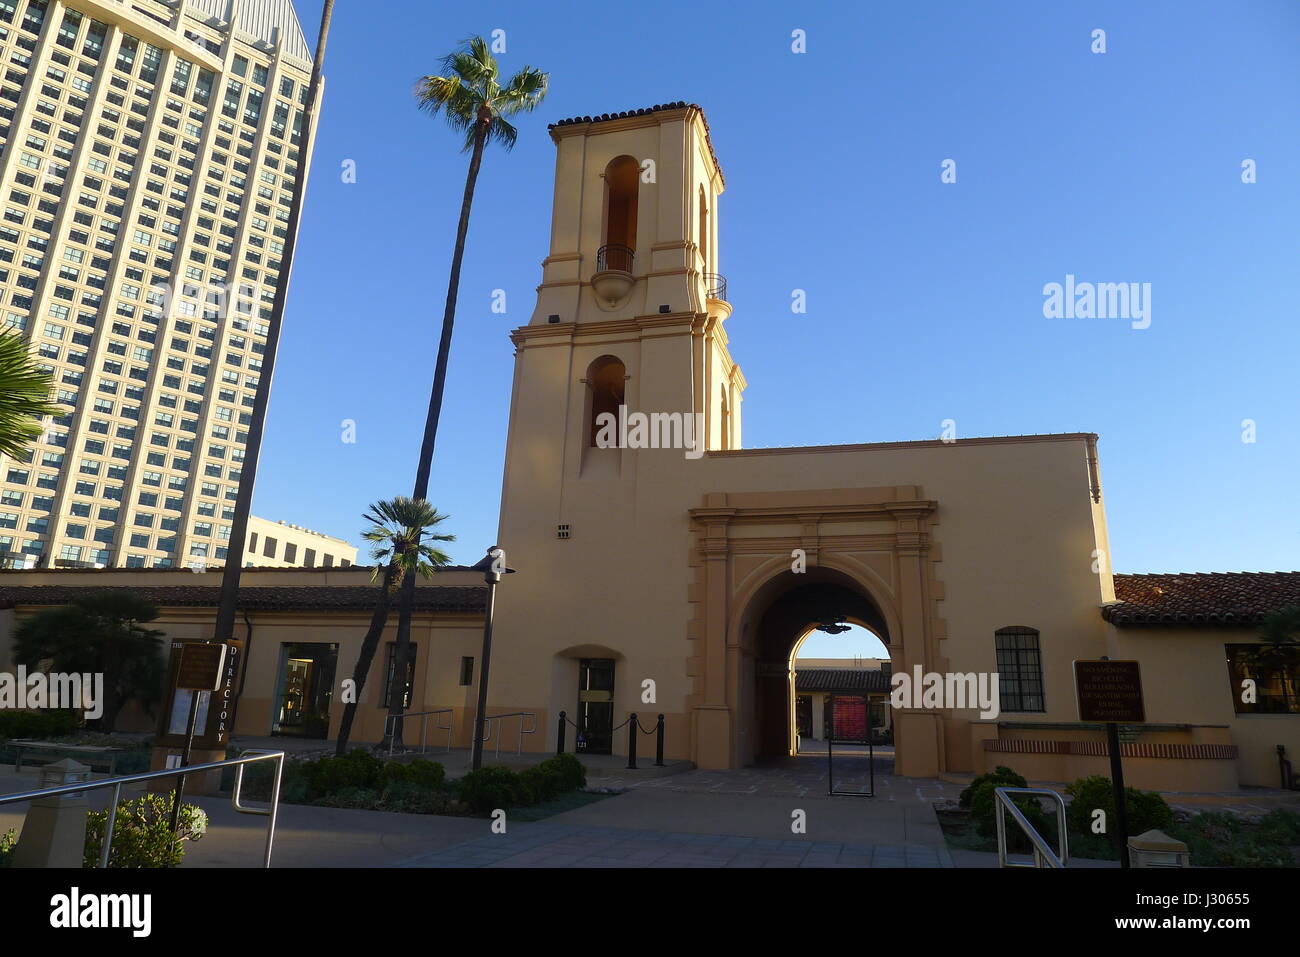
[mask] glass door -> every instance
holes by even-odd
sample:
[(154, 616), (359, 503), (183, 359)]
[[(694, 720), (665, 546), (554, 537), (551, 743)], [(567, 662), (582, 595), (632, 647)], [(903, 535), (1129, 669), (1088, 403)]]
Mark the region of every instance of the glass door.
[(576, 752), (591, 754), (612, 754), (613, 719), (614, 661), (610, 659), (580, 659), (579, 667), (578, 731), (576, 745)]

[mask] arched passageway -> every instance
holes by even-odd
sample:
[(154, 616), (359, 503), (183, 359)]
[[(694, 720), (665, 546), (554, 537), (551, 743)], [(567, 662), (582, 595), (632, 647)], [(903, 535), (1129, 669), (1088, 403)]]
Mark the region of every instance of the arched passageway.
[(745, 638), (746, 661), (752, 661), (752, 679), (745, 682), (752, 696), (744, 716), (742, 762), (748, 764), (786, 759), (796, 753), (796, 692), (793, 662), (796, 649), (814, 629), (849, 623), (868, 629), (889, 649), (892, 643), (885, 617), (866, 591), (847, 574), (822, 566), (800, 574), (789, 572), (776, 577), (751, 599)]

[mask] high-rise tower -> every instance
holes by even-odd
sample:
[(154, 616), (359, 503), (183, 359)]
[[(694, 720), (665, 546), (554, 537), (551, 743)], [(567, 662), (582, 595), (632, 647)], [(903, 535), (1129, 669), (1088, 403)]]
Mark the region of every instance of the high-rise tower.
[(299, 141), (312, 57), (290, 0), (0, 0), (0, 52), (7, 70), (0, 80), (0, 323), (24, 335), (56, 380), (56, 401), (63, 409), (23, 460), (0, 457), (0, 556), (5, 564), (158, 567), (224, 560), (275, 288), (284, 279), (281, 260), (293, 191), (308, 169), (311, 145)]

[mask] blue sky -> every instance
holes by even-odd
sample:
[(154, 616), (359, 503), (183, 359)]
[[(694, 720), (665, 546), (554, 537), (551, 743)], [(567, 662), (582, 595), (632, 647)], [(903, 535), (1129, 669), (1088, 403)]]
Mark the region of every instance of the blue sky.
[[(548, 240), (554, 155), (547, 122), (686, 99), (704, 106), (729, 187), (719, 207), (721, 269), (730, 281), (732, 351), (747, 375), (744, 445), (754, 447), (936, 438), (949, 418), (960, 436), (1097, 431), (1115, 569), (1130, 572), (1300, 569), (1300, 405), (1296, 290), (1300, 288), (1300, 3), (1101, 2), (624, 4), (598, 16), (559, 4), (384, 2), (401, 28), (363, 3), (338, 3), (327, 64), (328, 87), (272, 399), (254, 512), (357, 541), (367, 503), (411, 491), (466, 164), (456, 134), (414, 109), (411, 86), (466, 36), (506, 30), (505, 70), (529, 64), (551, 72), (551, 92), (539, 112), (522, 119), (517, 149), (488, 154), (476, 197), (431, 496), (459, 538), (452, 557), (472, 563), (495, 538), (512, 366), (508, 330), (527, 321)], [(1044, 319), (1042, 286), (1070, 274), (1082, 281), (1151, 283), (1151, 327), (1139, 330), (1123, 319)], [(314, 42), (320, 0), (298, 0), (305, 31)], [(807, 290), (808, 313), (791, 313), (791, 290)], [(492, 314), (491, 293), (507, 290), (507, 315)], [(957, 162), (957, 183), (939, 181), (944, 159)], [(357, 443), (341, 442), (343, 419), (356, 420)], [(807, 53), (790, 51), (794, 29), (806, 31)], [(1241, 182), (1243, 160), (1255, 160), (1257, 183)], [(1107, 53), (1090, 52), (1096, 28), (1105, 29)], [(357, 183), (341, 181), (344, 161), (357, 162)], [(1255, 421), (1256, 442), (1242, 442), (1244, 419)]]

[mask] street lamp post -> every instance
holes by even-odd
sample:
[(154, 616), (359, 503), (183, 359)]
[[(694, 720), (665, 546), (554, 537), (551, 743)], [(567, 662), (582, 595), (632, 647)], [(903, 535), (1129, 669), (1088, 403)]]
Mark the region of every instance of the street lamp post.
[(472, 568), (483, 572), (488, 589), (485, 611), (485, 615), (478, 697), (472, 753), (471, 770), (477, 770), (481, 768), (490, 666), (495, 594), (495, 589), (504, 574), (514, 573), (515, 569), (506, 567), (504, 550), (494, 545), (483, 559)]

